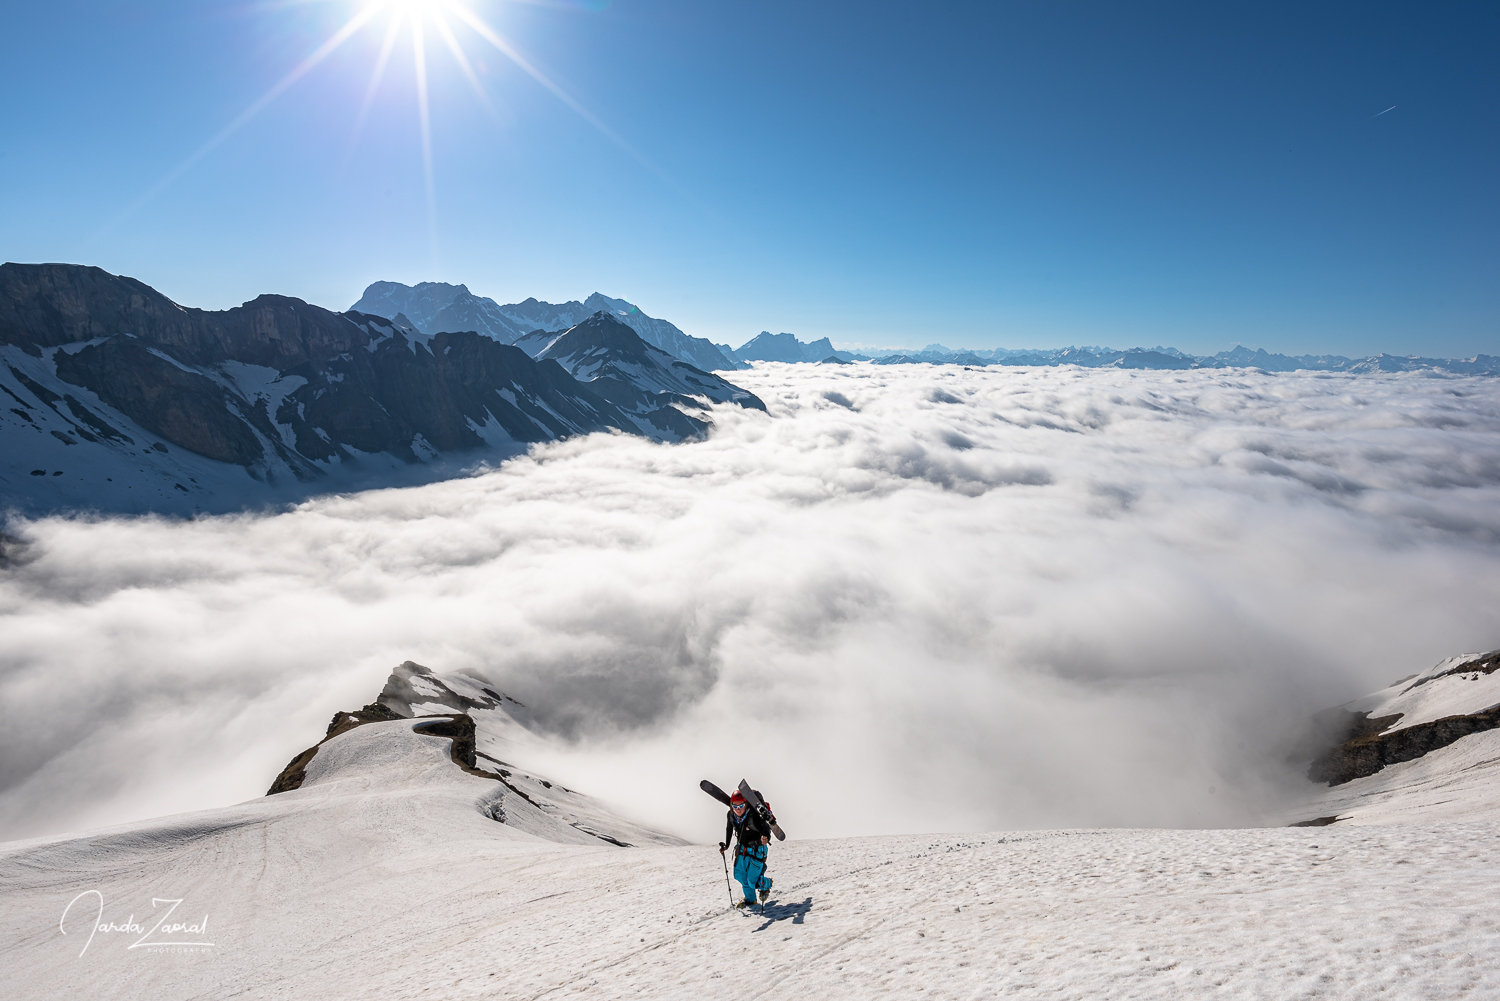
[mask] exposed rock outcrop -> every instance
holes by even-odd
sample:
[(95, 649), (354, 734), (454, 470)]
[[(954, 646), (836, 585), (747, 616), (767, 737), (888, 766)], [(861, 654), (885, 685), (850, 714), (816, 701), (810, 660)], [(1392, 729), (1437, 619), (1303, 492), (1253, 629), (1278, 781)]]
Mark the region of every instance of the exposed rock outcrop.
[[(1500, 727), (1500, 705), (1483, 705), (1494, 696), (1483, 685), (1473, 688), (1484, 699), (1475, 711), (1449, 714), (1404, 725), (1405, 711), (1373, 716), (1380, 709), (1354, 710), (1338, 708), (1319, 714), (1319, 722), (1335, 734), (1334, 742), (1313, 761), (1307, 773), (1311, 780), (1334, 786), (1376, 773), (1390, 765), (1419, 758), (1432, 751), (1447, 746), (1467, 736)], [(1390, 686), (1388, 697), (1372, 696), (1382, 706), (1411, 706), (1418, 699), (1443, 694), (1424, 686), (1461, 684), (1478, 680), (1500, 670), (1500, 650), (1476, 656), (1457, 658)], [(1464, 695), (1464, 689), (1457, 689), (1446, 701)]]
[(353, 712), (340, 711), (335, 714), (330, 723), (324, 738), (318, 743), (295, 756), (273, 782), (266, 795), (271, 795), (299, 788), (305, 778), (305, 769), (315, 756), (320, 745), (358, 726), (368, 723), (404, 718), (378, 702), (373, 703)]
[(1500, 706), (1480, 713), (1455, 715), (1384, 733), (1386, 726), (1392, 725), (1399, 717), (1368, 719), (1365, 713), (1351, 714), (1350, 731), (1354, 735), (1332, 747), (1312, 763), (1308, 773), (1308, 778), (1333, 786), (1376, 773), (1388, 765), (1415, 759), (1467, 736), (1500, 727)]

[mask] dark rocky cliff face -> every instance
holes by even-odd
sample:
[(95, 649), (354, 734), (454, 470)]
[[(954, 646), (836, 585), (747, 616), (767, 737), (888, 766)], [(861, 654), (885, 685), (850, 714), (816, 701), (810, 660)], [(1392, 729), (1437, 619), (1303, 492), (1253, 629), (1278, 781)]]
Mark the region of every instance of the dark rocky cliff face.
[(60, 264), (24, 265), (0, 264), (0, 344), (16, 344), (32, 355), (40, 355), (40, 349), (109, 335), (122, 330), (150, 329), (161, 332), (167, 339), (179, 337), (191, 327), (193, 310), (185, 310), (136, 279), (111, 275), (97, 268)]
[[(1327, 710), (1323, 721), (1332, 725), (1336, 734), (1334, 742), (1313, 761), (1307, 773), (1309, 779), (1332, 786), (1377, 773), (1388, 765), (1419, 758), (1429, 752), (1449, 745), (1466, 736), (1500, 727), (1500, 705), (1474, 713), (1454, 715), (1394, 730), (1401, 718), (1401, 713), (1374, 718), (1367, 712), (1355, 713), (1340, 709)], [(1500, 669), (1500, 650), (1458, 665), (1440, 675), (1419, 680), (1413, 688), (1456, 674), (1485, 675)]]
[(1431, 751), (1450, 745), (1463, 737), (1500, 727), (1500, 707), (1479, 713), (1451, 716), (1386, 733), (1378, 732), (1383, 728), (1394, 724), (1400, 716), (1368, 720), (1365, 714), (1353, 714), (1350, 728), (1356, 735), (1332, 748), (1314, 762), (1308, 772), (1308, 778), (1333, 786), (1376, 773), (1388, 765), (1419, 758)]
[[(415, 462), (422, 446), (441, 452), (480, 448), (487, 441), (476, 428), (521, 444), (607, 429), (675, 439), (702, 426), (685, 418), (643, 422), (552, 361), (535, 361), (521, 350), (469, 331), (426, 336), (380, 317), (353, 312), (337, 313), (284, 296), (264, 295), (230, 311), (206, 311), (182, 307), (139, 281), (81, 265), (0, 265), (0, 345), (12, 345), (53, 368), (59, 380), (91, 391), (104, 403), (162, 440), (208, 458), (251, 468), (279, 460), (301, 479), (321, 476), (320, 463), (351, 458), (353, 452), (384, 452)], [(234, 365), (261, 367), (278, 391), (257, 394), (235, 382)]]
[(153, 433), (184, 448), (213, 459), (248, 466), (260, 461), (264, 450), (242, 414), (236, 414), (229, 392), (208, 377), (188, 371), (151, 352), (143, 342), (127, 335), (117, 335), (73, 354), (59, 352), (56, 357), (57, 373), (64, 381), (89, 389), (108, 404)]

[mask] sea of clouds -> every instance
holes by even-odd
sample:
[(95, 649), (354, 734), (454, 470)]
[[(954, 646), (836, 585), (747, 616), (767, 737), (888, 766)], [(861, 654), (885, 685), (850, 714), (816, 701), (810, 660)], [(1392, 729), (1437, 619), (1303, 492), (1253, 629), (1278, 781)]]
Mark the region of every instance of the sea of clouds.
[(371, 702), (399, 661), (480, 675), (529, 705), (553, 741), (532, 767), (696, 841), (717, 839), (721, 812), (695, 785), (752, 778), (795, 836), (1104, 825), (1196, 826), (1286, 823), (1281, 804), (1304, 763), (1288, 760), (1311, 712), (1383, 686), (1453, 653), (1500, 647), (1500, 379), (1391, 375), (766, 365), (734, 377), (766, 400), (769, 414), (721, 407), (708, 440), (676, 446), (607, 434), (542, 446), (489, 472), (427, 486), (317, 499), (281, 513), (198, 518), (13, 519), (6, 530), (26, 545), (0, 579), (0, 839), (26, 837), (235, 802), (261, 794), (288, 759), (320, 738), (331, 714)]

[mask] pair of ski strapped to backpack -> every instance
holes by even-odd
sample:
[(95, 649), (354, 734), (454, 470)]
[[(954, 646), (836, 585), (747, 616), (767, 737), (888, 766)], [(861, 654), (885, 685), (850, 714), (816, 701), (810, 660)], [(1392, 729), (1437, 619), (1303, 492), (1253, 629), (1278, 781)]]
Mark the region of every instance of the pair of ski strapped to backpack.
[[(767, 824), (778, 841), (784, 841), (786, 836), (779, 826), (774, 815), (755, 790), (749, 787), (748, 782), (742, 779), (737, 788), (749, 805), (763, 821)], [(703, 791), (727, 806), (731, 804), (731, 797), (709, 780), (701, 780), (700, 787)]]

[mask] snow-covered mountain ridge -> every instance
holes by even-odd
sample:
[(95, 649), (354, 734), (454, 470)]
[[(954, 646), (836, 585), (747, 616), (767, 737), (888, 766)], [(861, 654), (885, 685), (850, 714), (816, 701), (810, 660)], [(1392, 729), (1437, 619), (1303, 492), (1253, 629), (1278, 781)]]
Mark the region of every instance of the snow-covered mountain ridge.
[(1470, 734), (1500, 727), (1500, 650), (1455, 656), (1382, 690), (1331, 711), (1343, 735), (1338, 744), (1313, 765), (1310, 777), (1334, 785), (1378, 772), (1385, 766), (1418, 757)]
[(516, 344), (535, 331), (563, 331), (602, 311), (630, 326), (644, 341), (704, 371), (729, 370), (745, 367), (743, 363), (725, 355), (707, 339), (689, 336), (668, 321), (649, 316), (632, 303), (593, 292), (586, 300), (554, 304), (528, 298), (522, 302), (502, 305), (490, 298), (473, 295), (466, 286), (424, 281), (412, 287), (391, 281), (372, 283), (350, 310), (394, 318), (398, 313), (406, 315), (419, 330), (432, 335), (441, 331), (472, 330), (507, 344)]
[[(412, 483), (451, 476), (480, 460), (497, 461), (522, 452), (529, 444), (599, 431), (621, 431), (665, 442), (702, 434), (710, 402), (749, 395), (712, 376), (663, 396), (659, 379), (625, 394), (615, 385), (633, 377), (628, 369), (594, 388), (555, 363), (470, 331), (429, 335), (396, 321), (357, 312), (335, 313), (288, 297), (262, 296), (236, 309), (218, 312), (183, 308), (137, 280), (74, 265), (4, 265), (0, 267), (0, 386), (10, 406), (0, 409), (0, 435), (7, 444), (0, 465), (0, 490), (6, 505), (34, 513), (73, 508), (128, 512), (213, 512), (291, 500), (319, 492)], [(641, 340), (620, 322), (618, 341)]]
[(764, 412), (765, 406), (757, 397), (710, 372), (703, 371), (642, 340), (615, 315), (601, 311), (548, 341), (535, 357), (540, 361), (555, 361), (602, 398), (630, 413), (640, 414), (667, 428), (672, 420), (683, 419), (679, 432), (684, 438), (704, 430), (707, 422), (686, 417), (686, 412), (706, 413), (708, 403), (732, 403)]
[[(360, 710), (336, 713), (323, 740), (294, 758), (272, 784), (267, 795), (283, 794), (315, 782), (312, 777), (346, 771), (327, 764), (328, 760), (383, 758), (390, 739), (409, 744), (408, 733), (441, 737), (450, 741), (449, 758), (463, 773), (496, 782), (473, 802), (480, 814), (548, 841), (567, 844), (608, 844), (618, 847), (683, 844), (682, 840), (616, 816), (596, 800), (533, 773), (514, 763), (536, 740), (517, 717), (526, 717), (525, 706), (477, 680), (460, 675), (439, 676), (424, 666), (408, 661), (394, 669), (378, 699)], [(365, 774), (378, 777), (378, 771), (361, 766)]]

